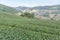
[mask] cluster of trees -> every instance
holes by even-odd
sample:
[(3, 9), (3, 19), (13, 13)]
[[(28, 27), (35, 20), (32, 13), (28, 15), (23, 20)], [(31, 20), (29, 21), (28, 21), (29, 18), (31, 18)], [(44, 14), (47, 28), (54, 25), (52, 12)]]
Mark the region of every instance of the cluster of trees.
[(21, 16), (30, 18), (34, 18), (34, 14), (33, 13), (25, 12), (21, 14)]
[[(25, 12), (20, 15), (23, 17), (34, 18), (35, 17), (34, 13), (26, 12)], [(47, 17), (51, 19), (51, 20), (55, 20), (53, 19), (58, 15), (53, 13), (51, 14), (47, 13), (42, 16)], [(52, 16), (54, 17), (51, 17)]]

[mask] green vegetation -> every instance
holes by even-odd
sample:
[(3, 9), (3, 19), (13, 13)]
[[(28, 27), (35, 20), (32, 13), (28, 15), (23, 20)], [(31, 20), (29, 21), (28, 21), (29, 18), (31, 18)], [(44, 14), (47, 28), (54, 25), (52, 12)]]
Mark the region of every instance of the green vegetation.
[[(26, 17), (17, 16), (11, 13), (18, 13), (19, 11), (13, 8), (2, 5), (0, 5), (0, 40), (60, 40), (60, 21), (50, 20), (46, 20), (38, 19), (40, 20), (33, 18), (26, 18), (29, 17), (34, 17), (34, 14), (26, 13), (25, 12), (23, 16), (28, 16)], [(46, 14), (45, 16), (47, 16)]]
[(21, 14), (21, 16), (30, 18), (34, 18), (34, 14), (33, 13), (25, 12)]
[(40, 18), (40, 20), (33, 18), (34, 19), (30, 18), (32, 19), (29, 18), (17, 16), (3, 12), (0, 12), (0, 40), (60, 40), (60, 21), (46, 20), (41, 20)]
[(10, 13), (14, 13), (12, 14), (17, 13), (20, 11), (12, 7), (10, 7), (3, 5), (0, 4), (0, 11)]

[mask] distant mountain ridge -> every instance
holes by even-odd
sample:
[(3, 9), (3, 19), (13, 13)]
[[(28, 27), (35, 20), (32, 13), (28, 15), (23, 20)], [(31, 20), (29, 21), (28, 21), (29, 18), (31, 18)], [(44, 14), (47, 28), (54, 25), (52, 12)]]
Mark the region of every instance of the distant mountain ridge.
[[(54, 19), (58, 18), (59, 20), (60, 16), (60, 5), (54, 5), (50, 6), (42, 6), (30, 7), (16, 7), (21, 10), (22, 8), (23, 10), (23, 12), (27, 12), (34, 13), (37, 18), (50, 19), (48, 18)], [(55, 17), (55, 15), (56, 15), (56, 16)]]
[(21, 10), (32, 9), (30, 7), (20, 6), (15, 8), (17, 8), (17, 9)]
[[(0, 4), (0, 13), (8, 13), (15, 14), (15, 13), (19, 15), (23, 12), (27, 12), (34, 13), (35, 17), (40, 18), (46, 19), (47, 17), (47, 19), (52, 17), (55, 18), (59, 18), (60, 20), (60, 5), (47, 6), (43, 6), (31, 7), (25, 7), (21, 6), (17, 7), (16, 8), (7, 6)], [(56, 17), (53, 16), (57, 15), (56, 16)]]
[(60, 5), (55, 5), (51, 6), (42, 6), (30, 7), (25, 7), (23, 6), (15, 7), (21, 10), (26, 10), (27, 9), (34, 10), (32, 9), (44, 10), (56, 10), (54, 9), (60, 10)]

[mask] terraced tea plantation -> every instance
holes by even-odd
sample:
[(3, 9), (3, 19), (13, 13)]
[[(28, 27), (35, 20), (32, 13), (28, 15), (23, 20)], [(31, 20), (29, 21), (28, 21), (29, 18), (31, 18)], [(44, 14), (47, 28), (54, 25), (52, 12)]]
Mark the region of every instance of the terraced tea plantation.
[(1, 12), (0, 13), (0, 40), (60, 40), (60, 21), (44, 20), (40, 20), (39, 18), (39, 20), (34, 18), (32, 19), (33, 18), (28, 18), (17, 16), (10, 14), (6, 14), (5, 12), (5, 14)]

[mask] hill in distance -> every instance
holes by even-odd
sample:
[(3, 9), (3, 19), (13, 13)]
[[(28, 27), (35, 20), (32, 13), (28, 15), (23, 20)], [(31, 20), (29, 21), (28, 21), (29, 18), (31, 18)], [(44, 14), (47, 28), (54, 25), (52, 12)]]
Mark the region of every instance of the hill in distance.
[(54, 9), (59, 10), (60, 10), (60, 5), (54, 5), (50, 6), (42, 6), (30, 7), (25, 7), (23, 6), (15, 7), (21, 10), (31, 9), (34, 10), (32, 9), (44, 10), (56, 10)]
[(0, 12), (0, 40), (60, 40), (60, 21), (46, 20), (40, 20), (42, 19), (39, 20), (34, 18), (32, 19), (33, 18), (28, 18), (14, 15), (9, 14)]
[(31, 9), (30, 7), (29, 7), (20, 6), (15, 8), (22, 10)]
[[(19, 9), (24, 11), (22, 12), (26, 11), (29, 12), (34, 13), (37, 18), (39, 18), (48, 19), (52, 17), (55, 19), (57, 18), (60, 19), (60, 5), (54, 5), (50, 6), (42, 6), (30, 7), (16, 7)], [(56, 15), (56, 17), (54, 17), (52, 16)], [(50, 16), (50, 14), (51, 14), (51, 15)]]
[[(54, 21), (54, 20), (42, 20), (42, 19), (40, 19), (39, 20), (35, 18), (32, 19), (32, 18), (26, 18), (26, 17), (16, 16), (16, 15), (12, 15), (12, 13), (15, 13), (19, 11), (14, 10), (15, 8), (13, 8), (11, 9), (11, 7), (7, 7), (8, 6), (0, 5), (0, 40), (60, 40), (60, 21)], [(12, 12), (12, 10), (15, 12)], [(11, 14), (8, 14), (8, 13), (11, 13)], [(1, 9), (1, 8), (3, 8)], [(9, 9), (7, 10), (7, 9)], [(3, 10), (5, 10), (3, 11)], [(8, 11), (9, 10), (9, 11)]]
[(15, 8), (7, 6), (0, 4), (0, 11), (10, 13), (14, 13), (12, 14), (20, 12), (20, 10), (18, 10)]
[[(32, 7), (30, 8), (30, 7), (23, 7), (21, 6), (21, 7), (14, 8), (14, 7), (5, 6), (5, 5), (0, 4), (0, 10), (1, 12), (5, 12), (5, 13), (12, 13), (12, 14), (19, 13), (19, 12), (22, 12), (23, 10), (27, 10), (28, 12), (33, 12), (35, 14), (35, 16), (37, 16), (38, 19), (40, 16), (42, 16), (42, 18), (49, 17), (49, 16), (51, 13), (54, 13), (54, 14), (60, 14), (60, 5), (54, 5), (54, 6), (38, 6), (38, 7)], [(56, 18), (60, 18), (60, 16), (59, 15), (57, 15), (57, 17)], [(35, 10), (36, 12), (33, 11)], [(58, 10), (56, 11), (56, 10)], [(18, 15), (20, 15), (18, 14)], [(27, 9), (28, 9), (28, 10)], [(38, 9), (38, 10), (37, 10)], [(22, 11), (21, 11), (22, 10)]]

